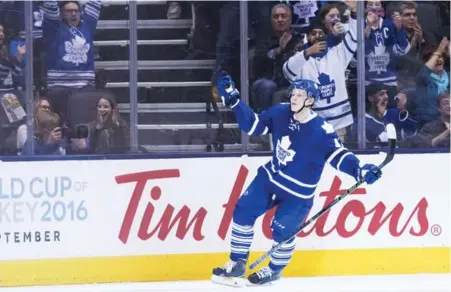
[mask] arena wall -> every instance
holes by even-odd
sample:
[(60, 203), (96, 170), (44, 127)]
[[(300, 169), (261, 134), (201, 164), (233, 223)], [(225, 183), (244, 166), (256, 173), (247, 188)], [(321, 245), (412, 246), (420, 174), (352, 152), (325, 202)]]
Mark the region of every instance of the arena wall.
[[(60, 284), (143, 281), (196, 280), (209, 278), (213, 267), (226, 263), (233, 205), (254, 176), (259, 165), (267, 161), (268, 157), (217, 158), (80, 161), (2, 162), (0, 181), (0, 286), (48, 285)], [(296, 253), (283, 276), (363, 275), (378, 274), (450, 273), (450, 171), (449, 154), (403, 154), (396, 156), (393, 162), (385, 168), (382, 179), (372, 186), (364, 185), (301, 233), (297, 241)], [(314, 213), (354, 183), (352, 178), (327, 167), (317, 190)], [(256, 223), (251, 261), (271, 247), (270, 225), (272, 210)], [(377, 163), (384, 159), (379, 155), (362, 155), (361, 160)]]

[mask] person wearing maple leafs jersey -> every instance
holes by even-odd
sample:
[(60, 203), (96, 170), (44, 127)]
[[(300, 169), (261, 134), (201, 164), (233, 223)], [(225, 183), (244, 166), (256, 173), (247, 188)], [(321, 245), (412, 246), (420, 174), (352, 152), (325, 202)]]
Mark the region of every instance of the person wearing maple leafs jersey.
[[(396, 107), (393, 97), (397, 94), (397, 78), (396, 57), (402, 56), (408, 53), (410, 49), (410, 44), (408, 40), (406, 31), (402, 26), (402, 19), (399, 12), (394, 12), (390, 19), (385, 19), (381, 16), (384, 12), (381, 1), (366, 1), (366, 12), (367, 14), (365, 28), (365, 79), (366, 85), (377, 83), (384, 84), (390, 98), (389, 107)], [(350, 63), (350, 76), (348, 81), (356, 86), (357, 82), (357, 54), (355, 54), (353, 59)], [(357, 101), (353, 100), (354, 104)]]
[(356, 1), (345, 1), (350, 11), (349, 24), (349, 29), (347, 32), (341, 20), (341, 16), (337, 5), (329, 5), (319, 14), (323, 14), (328, 11), (323, 21), (331, 34), (342, 39), (339, 43), (332, 46), (328, 45), (324, 48), (323, 41), (313, 45), (304, 50), (293, 55), (283, 66), (283, 71), (286, 78), (291, 82), (297, 78), (302, 78), (314, 81), (319, 84), (320, 97), (312, 109), (332, 125), (340, 137), (341, 141), (345, 141), (347, 129), (353, 122), (352, 112), (346, 87), (345, 73), (349, 63), (352, 59), (357, 47), (357, 40)]
[[(230, 261), (224, 266), (213, 269), (212, 282), (234, 286), (242, 285), (245, 272), (245, 267), (253, 237), (253, 229), (256, 219), (275, 206), (278, 206), (272, 224), (272, 234), (275, 244), (285, 241), (286, 237), (297, 229), (312, 207), (316, 188), (326, 163), (329, 163), (332, 167), (353, 177), (358, 181), (364, 181), (371, 184), (381, 177), (381, 170), (373, 164), (366, 164), (360, 168), (360, 161), (354, 154), (343, 147), (332, 126), (310, 109), (319, 96), (318, 85), (309, 80), (294, 80), (289, 89), (290, 104), (275, 105), (257, 116), (247, 104), (240, 101), (240, 95), (229, 75), (222, 73), (216, 84), (217, 90), (225, 106), (231, 107), (241, 129), (250, 135), (261, 135), (272, 133), (273, 144), (276, 145), (270, 161), (260, 167), (256, 176), (236, 204), (233, 215)], [(293, 239), (285, 243), (272, 255), (269, 265), (252, 274), (248, 278), (249, 284), (260, 285), (279, 280), (281, 271), (287, 266), (294, 251), (295, 243)]]
[(48, 88), (60, 87), (71, 88), (82, 88), (89, 85), (94, 86), (95, 79), (94, 66), (94, 34), (99, 17), (101, 8), (101, 0), (89, 0), (84, 6), (83, 11), (78, 1), (65, 1), (61, 2), (53, 1), (44, 1), (43, 6), (44, 17), (43, 22), (43, 28), (44, 42), (46, 46), (47, 72), (47, 84)]

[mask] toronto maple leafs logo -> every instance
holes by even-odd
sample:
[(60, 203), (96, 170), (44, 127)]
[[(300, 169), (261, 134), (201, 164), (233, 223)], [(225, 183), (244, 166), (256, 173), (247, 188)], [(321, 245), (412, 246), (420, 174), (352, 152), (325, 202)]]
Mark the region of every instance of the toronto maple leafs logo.
[(72, 39), (72, 41), (71, 42), (67, 41), (65, 43), (65, 47), (66, 55), (64, 55), (63, 59), (64, 61), (72, 63), (78, 65), (81, 63), (87, 63), (88, 57), (87, 55), (90, 49), (90, 44), (87, 44), (85, 39), (77, 35)]
[(325, 130), (325, 131), (327, 134), (334, 133), (334, 129), (332, 125), (326, 122), (325, 121), (321, 127)]
[(296, 16), (297, 14), (298, 19), (301, 20), (308, 18), (315, 17), (315, 13), (318, 9), (316, 1), (310, 0), (306, 1), (300, 1), (297, 3), (293, 5), (293, 11)]
[(326, 99), (327, 103), (331, 103), (331, 98), (335, 96), (336, 87), (335, 82), (336, 81), (332, 79), (331, 80), (329, 75), (322, 72), (319, 76), (318, 80), (320, 84), (319, 88), (321, 97), (319, 98), (322, 100)]
[(289, 162), (293, 161), (295, 154), (296, 154), (294, 150), (290, 149), (291, 143), (289, 136), (283, 136), (281, 140), (278, 140), (276, 150), (276, 157), (280, 167), (280, 164), (287, 165), (287, 162)]
[(381, 72), (385, 72), (387, 71), (387, 67), (390, 61), (390, 56), (388, 52), (386, 51), (386, 47), (382, 44), (378, 44), (378, 45), (374, 47), (373, 51), (368, 55), (367, 60), (369, 68), (369, 72), (377, 72), (377, 74), (381, 74)]

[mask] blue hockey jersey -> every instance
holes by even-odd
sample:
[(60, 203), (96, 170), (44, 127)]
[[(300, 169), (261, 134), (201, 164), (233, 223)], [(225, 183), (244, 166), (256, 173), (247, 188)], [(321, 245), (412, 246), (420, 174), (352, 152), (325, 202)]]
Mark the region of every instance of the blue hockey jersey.
[(85, 3), (84, 12), (78, 27), (71, 27), (59, 19), (60, 13), (57, 1), (45, 1), (43, 6), (44, 16), (43, 30), (44, 38), (44, 43), (46, 47), (47, 69), (47, 84), (49, 88), (57, 86), (76, 88), (81, 88), (95, 83), (94, 62), (94, 50), (93, 35), (95, 31), (100, 12), (101, 4), (99, 0), (92, 0)]
[(334, 130), (333, 126), (314, 113), (304, 122), (295, 121), (289, 104), (280, 104), (269, 109), (258, 115), (253, 112), (247, 104), (240, 101), (231, 108), (241, 129), (251, 135), (261, 135), (272, 133), (272, 137), (275, 148), (271, 160), (259, 168), (259, 173), (265, 173), (269, 181), (277, 192), (290, 194), (305, 199), (312, 199), (326, 163), (343, 172), (355, 177), (359, 169), (359, 160), (355, 155), (344, 148)]
[[(382, 83), (386, 85), (393, 86), (397, 86), (396, 77), (396, 63), (395, 56), (401, 56), (407, 54), (410, 49), (410, 44), (407, 37), (406, 31), (402, 29), (398, 32), (392, 20), (380, 18), (380, 23), (378, 28), (372, 29), (369, 38), (365, 40), (365, 48), (366, 84), (375, 83)], [(355, 84), (357, 74), (356, 69), (356, 54), (350, 64), (350, 82)]]
[[(36, 1), (32, 1), (33, 26), (33, 30), (32, 34), (34, 39), (39, 39), (43, 37), (42, 25), (43, 23), (43, 9), (41, 3)], [(19, 16), (21, 16), (19, 20), (20, 28), (19, 35), (21, 39), (25, 39), (25, 22), (24, 13), (25, 9), (24, 5), (25, 1), (14, 1), (14, 7), (15, 11), (17, 11)]]
[[(372, 116), (366, 113), (366, 122), (365, 126), (366, 130), (366, 138), (367, 142), (371, 142), (375, 143), (382, 142), (388, 142), (388, 138), (386, 133), (385, 126), (390, 123), (394, 125), (396, 129), (398, 134), (399, 140), (404, 140), (415, 136), (419, 130), (419, 126), (418, 122), (410, 117), (408, 112), (401, 114), (399, 110), (395, 108), (390, 108), (385, 111), (383, 120), (379, 120)], [(357, 135), (357, 122), (352, 127), (353, 134)]]

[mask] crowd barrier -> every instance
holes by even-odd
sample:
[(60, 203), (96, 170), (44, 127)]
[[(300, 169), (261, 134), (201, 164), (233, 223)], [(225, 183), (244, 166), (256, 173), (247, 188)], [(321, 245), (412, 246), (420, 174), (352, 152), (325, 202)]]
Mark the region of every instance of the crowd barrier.
[[(0, 180), (0, 286), (50, 285), (60, 284), (143, 281), (196, 280), (209, 278), (213, 267), (224, 264), (227, 259), (230, 229), (234, 204), (250, 182), (261, 164), (268, 160), (267, 156), (248, 157), (197, 158), (47, 161), (0, 162), (2, 173)], [(382, 179), (373, 185), (364, 185), (299, 234), (295, 255), (282, 276), (364, 275), (379, 274), (450, 273), (450, 173), (449, 154), (398, 154), (392, 163), (385, 168)], [(327, 166), (318, 187), (312, 215), (354, 183), (353, 179)], [(250, 260), (254, 259), (272, 246), (270, 223), (274, 209), (257, 221)], [(378, 163), (383, 159), (382, 154), (358, 155), (365, 162)]]

